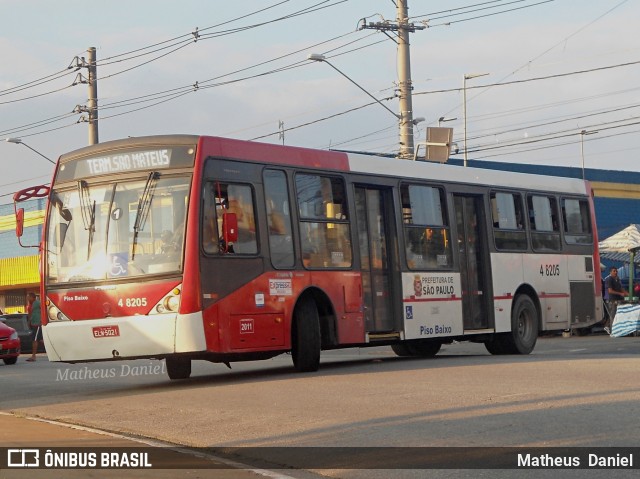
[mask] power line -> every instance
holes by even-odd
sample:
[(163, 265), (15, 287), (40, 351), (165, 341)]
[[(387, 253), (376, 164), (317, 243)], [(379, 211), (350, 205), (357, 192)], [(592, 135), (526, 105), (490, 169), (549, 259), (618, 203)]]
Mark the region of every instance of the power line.
[[(486, 2), (478, 4), (465, 7), (461, 7), (425, 15), (421, 15), (410, 17), (413, 19), (426, 17), (430, 17), (426, 21), (438, 20), (443, 18), (447, 18), (485, 10), (500, 8), (506, 5), (517, 3), (521, 3), (530, 0), (514, 0), (503, 4), (503, 0), (499, 0), (497, 1)], [(500, 5), (482, 6), (489, 4), (494, 4), (496, 3), (500, 3)], [(466, 10), (464, 11), (458, 11), (460, 10)], [(479, 7), (481, 8), (474, 8)]]
[[(349, 0), (338, 0), (328, 5), (323, 5), (331, 1), (325, 0), (305, 8), (275, 19), (223, 32), (219, 32), (202, 35), (196, 31), (145, 47), (121, 54), (96, 62), (96, 66), (103, 66), (130, 60), (154, 53), (169, 48), (173, 49), (144, 62), (97, 79), (102, 80), (127, 72), (163, 58), (192, 44), (200, 38), (213, 38), (219, 36), (232, 34), (304, 15), (341, 4)], [(63, 70), (42, 78), (47, 81), (36, 80), (9, 89), (0, 91), (0, 96), (11, 94), (66, 76), (70, 72)], [(61, 91), (76, 85), (75, 82), (62, 88), (5, 102), (0, 102), (0, 105), (29, 100)], [(286, 0), (225, 22), (201, 30), (206, 30), (242, 19), (288, 2), (290, 0)], [(145, 53), (128, 58), (111, 61), (115, 58), (125, 56), (178, 40), (185, 37), (189, 39), (179, 41)]]
[[(550, 79), (595, 72), (636, 65), (640, 64), (640, 61), (633, 61), (635, 62), (630, 62), (588, 69), (551, 75), (518, 80), (514, 80), (506, 82), (499, 82), (488, 84), (473, 86), (467, 86), (466, 90), (476, 89), (480, 89), (498, 86), (503, 86)], [(458, 87), (456, 88), (419, 92), (415, 92), (413, 96), (439, 93), (459, 92), (463, 89)]]
[(526, 126), (504, 130), (498, 130), (482, 135), (472, 136), (468, 136), (468, 140), (473, 140), (488, 137), (494, 137), (496, 136), (519, 131), (526, 130), (562, 123), (573, 120), (576, 120), (613, 113), (619, 112), (640, 107), (640, 103), (626, 106), (599, 111), (568, 117), (563, 117), (557, 120), (534, 124), (526, 124)]
[[(578, 143), (581, 141), (579, 140), (570, 141), (561, 143), (555, 143), (551, 145), (541, 146), (523, 150), (517, 150), (504, 153), (499, 153), (488, 155), (482, 155), (482, 158), (490, 158), (494, 157), (512, 155), (526, 153), (545, 149), (554, 148), (561, 146), (565, 146)], [(602, 139), (610, 138), (627, 135), (629, 134), (640, 133), (640, 130), (633, 130), (635, 131), (616, 133), (602, 136), (598, 134), (598, 137), (591, 140), (584, 140), (587, 141), (599, 141)], [(563, 135), (558, 138), (565, 138), (576, 137), (580, 134), (576, 132), (570, 135)], [(475, 152), (480, 152), (488, 150), (488, 148), (481, 150), (470, 150), (470, 153)]]
[[(563, 131), (529, 139), (521, 140), (499, 145), (491, 146), (481, 146), (470, 149), (469, 152), (481, 152), (495, 150), (503, 148), (532, 144), (537, 143), (571, 137), (575, 137), (580, 133), (577, 131), (569, 132)], [(621, 128), (624, 128), (632, 126), (640, 125), (640, 119), (624, 125), (610, 126), (597, 126), (599, 132)], [(599, 136), (599, 139), (611, 137), (609, 136)]]
[[(156, 102), (152, 105), (149, 105), (141, 108), (130, 110), (124, 113), (116, 114), (104, 117), (101, 119), (108, 119), (128, 113), (133, 113), (140, 110), (176, 99), (186, 94), (200, 89), (217, 87), (252, 79), (308, 65), (307, 60), (301, 60), (279, 68), (233, 80), (206, 85), (206, 83), (240, 72), (252, 69), (299, 53), (330, 42), (341, 39), (355, 33), (356, 32), (350, 32), (332, 38), (269, 60), (213, 78), (176, 88), (117, 102), (103, 104), (100, 108), (102, 110), (114, 108), (123, 107), (146, 102)], [(340, 49), (366, 39), (375, 34), (371, 34), (366, 36), (339, 46), (329, 50), (334, 52)], [(37, 134), (50, 132), (76, 125), (74, 123), (63, 126), (46, 130), (32, 134), (21, 136), (33, 136)], [(362, 47), (350, 50), (333, 56), (349, 53), (374, 45), (381, 42), (373, 42)], [(14, 133), (21, 131), (17, 127), (10, 130)], [(61, 120), (68, 115), (60, 115)], [(156, 101), (161, 99), (165, 99), (162, 101)]]
[[(295, 130), (307, 126), (321, 122), (356, 111), (369, 106), (377, 104), (377, 102), (371, 102), (366, 104), (356, 107), (334, 114), (315, 120), (308, 122), (292, 127), (284, 129), (285, 132)], [(265, 138), (279, 134), (279, 132), (275, 132), (256, 137), (249, 140), (252, 141), (260, 139)]]
[[(515, 7), (513, 8), (500, 11), (463, 19), (444, 22), (439, 24), (431, 25), (428, 24), (428, 21), (421, 22), (426, 26), (430, 28), (442, 26), (449, 26), (456, 23), (460, 23), (470, 21), (502, 14), (537, 6), (555, 1), (556, 0), (543, 0), (536, 3), (519, 7)], [(516, 2), (509, 2), (512, 3), (518, 3)]]

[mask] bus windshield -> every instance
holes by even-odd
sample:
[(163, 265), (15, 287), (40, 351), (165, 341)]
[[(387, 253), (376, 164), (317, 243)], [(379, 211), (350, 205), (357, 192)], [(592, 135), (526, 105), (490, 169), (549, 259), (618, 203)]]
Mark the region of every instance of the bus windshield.
[(150, 173), (148, 177), (106, 184), (89, 184), (85, 181), (79, 181), (75, 187), (52, 190), (48, 222), (46, 259), (47, 263), (46, 277), (49, 284), (85, 281), (98, 281), (153, 274), (181, 272), (182, 268), (183, 247), (187, 202), (190, 181), (188, 177), (162, 177), (157, 173)]

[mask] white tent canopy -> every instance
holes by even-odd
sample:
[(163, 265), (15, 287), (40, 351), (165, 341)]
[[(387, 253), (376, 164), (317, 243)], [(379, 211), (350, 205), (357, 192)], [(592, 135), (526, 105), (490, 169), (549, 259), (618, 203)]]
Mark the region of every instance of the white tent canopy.
[[(599, 250), (601, 257), (609, 260), (626, 262), (630, 262), (630, 250), (640, 248), (640, 224), (631, 224), (629, 226), (600, 242), (599, 243)], [(635, 255), (634, 263), (640, 263), (640, 255)]]

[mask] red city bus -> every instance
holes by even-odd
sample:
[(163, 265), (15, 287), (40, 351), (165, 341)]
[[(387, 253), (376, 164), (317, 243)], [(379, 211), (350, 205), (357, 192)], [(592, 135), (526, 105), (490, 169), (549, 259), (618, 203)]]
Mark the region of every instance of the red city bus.
[(601, 285), (593, 202), (589, 184), (581, 180), (467, 168), (200, 136), (175, 135), (124, 139), (91, 146), (60, 156), (50, 188), (38, 187), (15, 193), (16, 203), (34, 196), (49, 196), (41, 250), (44, 339), (49, 360), (69, 363), (144, 358), (165, 359), (170, 379), (190, 377), (192, 359), (226, 363), (269, 358), (290, 351), (297, 370), (317, 371), (322, 349), (389, 345), (400, 356), (434, 356), (443, 344), (464, 340), (484, 343), (491, 354), (530, 354), (541, 331), (586, 329), (602, 317)]

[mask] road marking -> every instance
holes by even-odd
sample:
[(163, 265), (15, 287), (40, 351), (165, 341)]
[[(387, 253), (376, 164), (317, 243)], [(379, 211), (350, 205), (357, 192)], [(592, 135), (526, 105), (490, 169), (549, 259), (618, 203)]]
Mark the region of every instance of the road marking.
[(84, 426), (77, 425), (48, 419), (31, 417), (8, 412), (0, 411), (0, 415), (8, 416), (65, 427), (81, 431), (93, 433), (144, 444), (148, 446), (166, 448), (182, 454), (188, 454), (198, 457), (225, 464), (236, 469), (240, 469), (255, 473), (255, 474), (274, 479), (296, 479), (295, 477), (264, 469), (257, 469), (239, 462), (233, 461), (208, 453), (195, 451), (175, 444), (150, 438), (144, 438), (129, 436)]
[(579, 348), (581, 349), (577, 349), (569, 350), (569, 352), (576, 352), (585, 351), (588, 349), (586, 348)]

